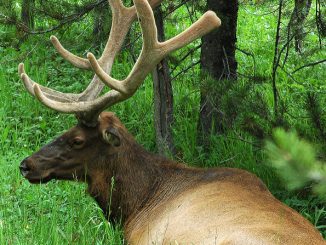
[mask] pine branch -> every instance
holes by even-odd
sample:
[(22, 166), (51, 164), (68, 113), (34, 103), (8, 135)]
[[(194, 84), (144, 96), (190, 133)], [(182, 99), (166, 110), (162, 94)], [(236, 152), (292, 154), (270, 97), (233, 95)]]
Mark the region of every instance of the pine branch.
[(291, 72), (293, 74), (302, 69), (307, 67), (314, 66), (318, 64), (320, 64), (326, 62), (326, 59), (324, 59), (322, 60), (306, 64), (298, 68)]

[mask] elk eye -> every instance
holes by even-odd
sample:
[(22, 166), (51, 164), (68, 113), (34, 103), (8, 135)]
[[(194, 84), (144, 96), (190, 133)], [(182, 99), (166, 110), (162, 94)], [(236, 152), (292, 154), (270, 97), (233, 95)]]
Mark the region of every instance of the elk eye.
[(81, 138), (78, 137), (74, 138), (72, 142), (72, 146), (75, 148), (81, 148), (83, 146), (84, 142), (85, 141)]

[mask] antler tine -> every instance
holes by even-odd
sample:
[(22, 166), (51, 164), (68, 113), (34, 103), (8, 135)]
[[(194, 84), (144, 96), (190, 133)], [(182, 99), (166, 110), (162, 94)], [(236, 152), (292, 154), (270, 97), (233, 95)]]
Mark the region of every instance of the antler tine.
[[(108, 0), (111, 6), (112, 11), (113, 15), (112, 26), (109, 38), (105, 48), (99, 62), (107, 71), (111, 70), (115, 55), (120, 50), (122, 43), (120, 45), (119, 40), (124, 40), (125, 36), (129, 29), (129, 25), (131, 25), (135, 15), (135, 11), (130, 8), (126, 8), (120, 0)], [(52, 35), (50, 39), (53, 45), (61, 56), (68, 61), (73, 65), (78, 68), (90, 70), (91, 68), (90, 64), (88, 60), (75, 55), (64, 48), (60, 42), (56, 37)], [(92, 80), (88, 86), (79, 96), (79, 100), (83, 101), (97, 97), (103, 88), (103, 84), (99, 81), (96, 75)], [(126, 30), (119, 30), (118, 23), (122, 23), (127, 22), (127, 26)], [(121, 39), (117, 38), (112, 43), (112, 33), (119, 33)], [(30, 84), (28, 90), (33, 96), (34, 93), (31, 85)], [(39, 85), (42, 91), (45, 92), (45, 88)], [(113, 26), (117, 30), (112, 30)], [(61, 101), (60, 96), (59, 99), (58, 101)], [(48, 98), (57, 99), (52, 97)], [(121, 19), (124, 18), (124, 21)]]
[(136, 63), (127, 78), (121, 81), (113, 78), (102, 69), (94, 56), (89, 54), (87, 55), (93, 70), (96, 74), (107, 86), (124, 94), (132, 94), (130, 96), (136, 91), (147, 75), (149, 73), (153, 70), (156, 64), (171, 52), (186, 45), (201, 36), (220, 26), (221, 22), (214, 12), (210, 11), (206, 12), (202, 17), (182, 33), (171, 39), (162, 43), (157, 41), (157, 31), (154, 16), (151, 8), (146, 0), (134, 0), (134, 5), (135, 3), (137, 13), (139, 17), (143, 36), (143, 47), (140, 55)]
[(26, 74), (23, 63), (20, 63), (18, 67), (18, 73), (22, 80), (27, 91), (33, 96), (35, 96), (35, 94), (33, 88), (34, 85), (37, 84), (47, 97), (51, 98), (51, 99), (63, 102), (67, 102), (76, 101), (79, 95), (75, 94), (67, 93), (62, 93), (51, 89), (40, 85), (35, 82)]
[[(20, 65), (19, 72), (29, 93), (33, 95), (42, 103), (48, 107), (60, 112), (69, 113), (75, 113), (79, 119), (81, 121), (86, 125), (93, 126), (97, 120), (96, 115), (100, 109), (110, 105), (110, 103), (116, 103), (122, 98), (121, 94), (113, 90), (101, 97), (92, 101), (87, 101), (95, 98), (101, 91), (103, 87), (103, 84), (96, 75), (94, 77), (89, 85), (82, 94), (78, 95), (77, 99), (69, 100), (65, 100), (60, 97), (56, 97), (47, 91), (53, 91), (34, 82), (26, 75), (22, 65)], [(136, 16), (135, 7), (126, 8), (123, 4), (121, 0), (108, 0), (112, 9), (112, 25), (110, 35), (107, 43), (99, 62), (103, 68), (107, 70), (110, 73), (115, 56), (119, 51), (132, 23)], [(55, 47), (61, 55), (73, 64), (78, 67), (87, 69), (89, 65), (89, 61), (86, 59), (79, 58), (63, 48), (59, 41), (56, 37), (52, 36), (51, 40)], [(157, 5), (161, 0), (152, 0), (153, 5)], [(95, 104), (94, 116), (91, 111)], [(52, 93), (62, 94), (62, 93), (54, 91)]]
[[(134, 67), (138, 67), (138, 63), (142, 61), (141, 57), (143, 57), (144, 53), (150, 55), (151, 51), (158, 45), (157, 36), (157, 31), (154, 17), (152, 9), (149, 3), (145, 0), (134, 0), (134, 2), (141, 27), (143, 38), (143, 45), (140, 57), (137, 61)], [(136, 90), (138, 86), (131, 87), (126, 85), (128, 78), (122, 81), (113, 78), (108, 74), (104, 70), (97, 61), (94, 55), (88, 52), (87, 57), (94, 71), (99, 78), (108, 86), (112, 89), (116, 90), (124, 94), (132, 93)], [(143, 79), (140, 78), (139, 80), (141, 83)], [(133, 69), (131, 73), (132, 74), (135, 69)], [(148, 74), (146, 72), (145, 76)]]
[[(105, 49), (110, 49), (108, 46), (113, 44), (110, 41), (110, 37), (113, 37), (113, 32), (116, 37), (118, 35), (117, 34), (122, 32), (123, 33), (120, 28), (126, 28), (128, 32), (129, 31), (131, 23), (133, 22), (136, 17), (136, 11), (135, 6), (129, 7), (125, 7), (121, 0), (108, 0), (110, 4), (113, 14), (113, 18), (111, 30), (117, 29), (117, 33), (114, 32), (116, 31), (111, 31), (110, 36), (104, 51), (101, 58), (100, 57), (99, 62), (106, 56), (107, 50)], [(151, 15), (151, 18), (154, 18), (153, 15), (151, 8), (154, 8), (161, 3), (162, 0), (150, 0), (144, 2), (147, 6), (147, 8), (143, 10), (145, 11), (142, 16)], [(121, 25), (116, 25), (116, 23), (118, 24), (119, 23)], [(153, 22), (155, 28), (155, 21), (154, 23)]]
[[(113, 14), (113, 18), (117, 20), (120, 24), (123, 23), (128, 27), (127, 30), (128, 31), (131, 24), (136, 16), (136, 12), (134, 6), (129, 8), (125, 7), (121, 0), (108, 0), (112, 10)], [(61, 56), (72, 64), (76, 67), (89, 70), (92, 69), (87, 59), (77, 56), (65, 49), (56, 36), (52, 35), (50, 39), (53, 45)], [(101, 63), (106, 60), (108, 56), (112, 55), (110, 51), (112, 51), (110, 47), (111, 41), (110, 43), (110, 37), (101, 57), (98, 62)], [(154, 8), (163, 0), (151, 0), (150, 3)], [(119, 34), (120, 32), (122, 37), (125, 32), (118, 28), (122, 27), (114, 24), (114, 20), (113, 21), (112, 25), (116, 26)], [(124, 21), (121, 21), (121, 14), (123, 14)]]
[(33, 85), (33, 89), (35, 96), (40, 102), (46, 106), (59, 112), (71, 114), (75, 114), (79, 121), (85, 125), (91, 127), (97, 126), (98, 115), (107, 107), (117, 103), (125, 99), (125, 97), (120, 93), (114, 90), (110, 91), (104, 95), (96, 99), (91, 101), (65, 102), (56, 101), (51, 99), (43, 93), (38, 84)]
[[(68, 102), (69, 103), (65, 102), (56, 101), (51, 99), (43, 93), (38, 84), (33, 85), (33, 90), (35, 95), (38, 99), (41, 102), (48, 107), (57, 111), (65, 113), (77, 113), (75, 114), (81, 113), (86, 111), (90, 111), (91, 108), (92, 110), (92, 105), (98, 101), (94, 100), (96, 101), (88, 101)], [(112, 98), (112, 95), (108, 96)]]
[(193, 41), (198, 38), (205, 35), (211, 31), (215, 29), (221, 25), (221, 21), (216, 15), (213, 11), (208, 11), (202, 16), (201, 16), (199, 20), (198, 20), (194, 23), (187, 29), (178, 35), (164, 42), (160, 43), (162, 51), (163, 49), (166, 54), (167, 54), (184, 46), (185, 46)]
[[(122, 4), (121, 0), (109, 0), (113, 13), (113, 20), (112, 24), (115, 30), (110, 33), (110, 36), (115, 33), (119, 36), (113, 40), (109, 39), (105, 49), (103, 53), (102, 58), (99, 62), (104, 65), (104, 68), (108, 68), (106, 70), (110, 71), (116, 54), (120, 49), (124, 39), (135, 16), (135, 10), (132, 8), (127, 8)], [(88, 100), (97, 97), (103, 88), (103, 84), (95, 75), (88, 87), (80, 94), (62, 93), (45, 87), (38, 84), (28, 77), (24, 69), (24, 65), (20, 64), (18, 68), (19, 75), (22, 79), (27, 90), (31, 95), (35, 96), (33, 86), (37, 84), (44, 96), (59, 102), (67, 102)], [(81, 58), (73, 54), (64, 48), (55, 36), (51, 36), (50, 40), (60, 55), (78, 68), (87, 69), (91, 69), (88, 59)], [(121, 22), (126, 26), (123, 30), (119, 29)]]
[[(106, 60), (110, 60), (104, 68), (102, 64), (102, 66), (104, 71), (108, 71), (103, 74), (110, 74), (111, 68), (114, 58), (115, 54), (120, 50), (122, 43), (126, 35), (129, 30), (132, 23), (136, 17), (136, 12), (135, 5), (129, 8), (125, 8), (121, 0), (109, 0), (110, 5), (113, 10), (113, 17), (111, 30), (109, 39), (103, 52), (101, 57), (98, 60), (99, 66)], [(99, 79), (95, 76), (93, 80), (82, 94), (81, 99), (83, 100), (92, 99), (96, 98), (101, 91), (104, 85)], [(162, 0), (148, 0), (149, 4), (154, 8), (161, 3)], [(110, 41), (118, 34), (121, 39), (116, 41)], [(115, 88), (119, 88), (116, 85)], [(125, 24), (128, 23), (128, 25)]]
[(134, 0), (134, 2), (136, 9), (143, 36), (143, 48), (142, 53), (146, 50), (150, 51), (150, 49), (153, 49), (158, 44), (157, 37), (157, 30), (154, 15), (151, 7), (147, 0)]
[(91, 68), (89, 63), (87, 59), (82, 58), (75, 55), (70, 52), (63, 47), (57, 37), (53, 35), (50, 38), (50, 40), (57, 51), (64, 59), (68, 61), (73, 65), (78, 68), (90, 70)]
[(108, 0), (111, 7), (112, 13), (112, 21), (110, 34), (102, 55), (99, 59), (99, 63), (107, 64), (113, 62), (114, 58), (121, 48), (126, 35), (128, 32), (132, 23), (135, 18), (135, 11), (133, 7), (128, 8), (124, 6), (121, 0)]
[[(121, 0), (108, 0), (111, 7), (112, 13), (112, 21), (110, 34), (107, 42), (103, 52), (101, 56), (98, 61), (99, 65), (108, 73), (112, 72), (111, 71), (115, 56), (119, 51), (128, 32), (132, 23), (136, 16), (136, 12), (134, 7), (127, 8), (123, 4)], [(104, 85), (96, 75), (91, 82), (82, 94), (81, 99), (84, 100), (90, 100), (96, 98), (100, 93), (103, 89)]]
[(97, 61), (95, 57), (92, 53), (88, 53), (87, 56), (92, 68), (96, 74), (101, 80), (105, 84), (110, 87), (110, 88), (120, 92), (121, 93), (126, 94), (127, 92), (123, 83), (120, 81), (111, 77), (110, 75), (103, 70)]

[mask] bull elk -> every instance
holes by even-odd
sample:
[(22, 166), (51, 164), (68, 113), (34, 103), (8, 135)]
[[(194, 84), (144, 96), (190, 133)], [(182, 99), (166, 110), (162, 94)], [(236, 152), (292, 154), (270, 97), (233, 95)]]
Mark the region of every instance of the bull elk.
[[(192, 168), (157, 155), (151, 154), (138, 144), (117, 117), (112, 112), (102, 112), (108, 107), (132, 96), (148, 74), (160, 60), (171, 52), (184, 46), (220, 25), (220, 19), (210, 10), (185, 31), (168, 41), (157, 42), (157, 32), (152, 10), (162, 0), (133, 0), (135, 6), (126, 8), (120, 0), (109, 0), (113, 17), (110, 35), (102, 55), (98, 60), (90, 52), (85, 59), (75, 56), (64, 48), (55, 36), (50, 37), (53, 45), (64, 58), (77, 67), (94, 71), (95, 75), (87, 88), (81, 94), (65, 94), (40, 85), (29, 78), (25, 72), (23, 64), (19, 64), (19, 73), (28, 92), (48, 107), (60, 112), (76, 114), (78, 124), (37, 152), (23, 160), (20, 166), (21, 174), (32, 183), (44, 183), (53, 179), (86, 181), (88, 185), (88, 191), (111, 221), (122, 220), (125, 238), (129, 244), (276, 244), (325, 244), (324, 240), (315, 228), (305, 219), (295, 211), (275, 199), (262, 182), (255, 175), (239, 169), (223, 168), (204, 169)], [(121, 48), (124, 39), (135, 17), (138, 16), (143, 38), (142, 51), (130, 74), (123, 80), (119, 81), (109, 76), (115, 56)], [(106, 84), (111, 90), (103, 95), (99, 95)]]

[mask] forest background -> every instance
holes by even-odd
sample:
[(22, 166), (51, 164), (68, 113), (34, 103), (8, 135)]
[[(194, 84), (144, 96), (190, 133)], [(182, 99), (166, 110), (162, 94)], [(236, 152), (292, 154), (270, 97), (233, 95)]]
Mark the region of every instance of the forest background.
[[(326, 182), (326, 81), (325, 62), (326, 10), (325, 2), (318, 0), (245, 0), (239, 1), (185, 0), (169, 1), (165, 0), (155, 12), (160, 38), (167, 39), (182, 31), (209, 9), (213, 9), (222, 20), (222, 28), (174, 53), (162, 62), (131, 99), (109, 109), (115, 112), (141, 145), (150, 151), (165, 155), (193, 166), (204, 167), (226, 166), (245, 169), (254, 173), (262, 179), (276, 197), (302, 214), (326, 237), (326, 210), (325, 206)], [(83, 91), (94, 74), (73, 68), (57, 54), (49, 41), (50, 35), (56, 35), (69, 51), (84, 57), (89, 50), (99, 56), (104, 47), (110, 29), (111, 13), (106, 0), (53, 1), (37, 0), (5, 0), (0, 2), (0, 146), (0, 244), (101, 244), (124, 244), (121, 229), (108, 223), (95, 203), (85, 192), (85, 186), (79, 183), (52, 181), (45, 185), (31, 185), (20, 175), (18, 167), (21, 160), (75, 124), (75, 117), (60, 114), (44, 107), (27, 93), (17, 73), (17, 65), (23, 61), (30, 76), (42, 84), (64, 92)], [(140, 27), (135, 23), (128, 35), (122, 51), (116, 60), (113, 69), (113, 77), (122, 78), (129, 73), (138, 56), (141, 46)], [(130, 0), (125, 3), (131, 5)]]

